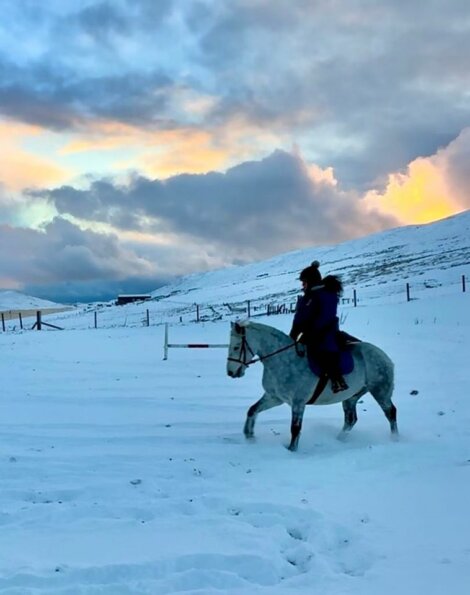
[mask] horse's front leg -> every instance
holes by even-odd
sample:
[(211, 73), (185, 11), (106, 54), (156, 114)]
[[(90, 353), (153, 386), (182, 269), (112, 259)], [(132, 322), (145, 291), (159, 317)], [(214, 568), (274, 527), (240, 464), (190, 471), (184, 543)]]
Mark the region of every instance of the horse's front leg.
[(244, 427), (244, 434), (246, 438), (254, 438), (254, 429), (256, 417), (260, 412), (274, 407), (282, 404), (282, 401), (276, 397), (267, 393), (265, 393), (261, 399), (260, 399), (248, 409), (246, 420)]
[(301, 429), (303, 417), (305, 409), (305, 403), (304, 402), (300, 403), (293, 403), (292, 406), (291, 431), (291, 441), (288, 450), (293, 451), (297, 451)]

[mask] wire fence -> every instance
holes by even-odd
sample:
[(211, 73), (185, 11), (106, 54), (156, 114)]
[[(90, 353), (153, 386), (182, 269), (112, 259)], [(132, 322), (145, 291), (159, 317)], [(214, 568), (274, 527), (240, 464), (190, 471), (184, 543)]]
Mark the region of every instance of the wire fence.
[[(280, 295), (228, 303), (201, 304), (165, 299), (152, 299), (148, 301), (117, 306), (111, 303), (99, 304), (91, 304), (85, 307), (66, 311), (13, 311), (1, 312), (1, 330), (15, 332), (30, 330), (61, 330), (98, 329), (157, 326), (167, 322), (178, 323), (189, 323), (290, 314), (295, 313), (296, 303), (296, 296), (293, 291)], [(340, 309), (359, 307), (376, 304), (407, 302), (427, 297), (447, 295), (467, 292), (467, 281), (464, 274), (460, 280), (446, 283), (428, 279), (421, 281), (388, 283), (385, 287), (380, 283), (363, 286), (345, 293), (340, 299)]]

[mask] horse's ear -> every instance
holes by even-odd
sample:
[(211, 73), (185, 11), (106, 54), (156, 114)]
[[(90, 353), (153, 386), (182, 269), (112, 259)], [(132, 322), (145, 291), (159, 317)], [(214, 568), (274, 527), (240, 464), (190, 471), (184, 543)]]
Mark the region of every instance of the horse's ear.
[(240, 334), (242, 332), (242, 328), (238, 322), (235, 322), (234, 324), (234, 328), (237, 334)]

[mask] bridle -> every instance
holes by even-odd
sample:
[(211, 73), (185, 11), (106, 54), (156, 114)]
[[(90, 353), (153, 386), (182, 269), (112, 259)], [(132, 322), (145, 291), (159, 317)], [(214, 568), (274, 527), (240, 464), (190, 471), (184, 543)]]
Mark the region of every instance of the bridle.
[[(253, 364), (262, 361), (280, 353), (295, 347), (297, 354), (302, 358), (305, 354), (298, 349), (298, 340), (290, 344), (265, 355), (257, 356), (248, 343), (246, 336), (246, 328), (236, 323), (235, 329), (238, 335), (241, 335), (240, 358), (227, 357), (227, 361), (230, 361), (242, 364), (244, 367), (248, 367)], [(251, 360), (247, 358), (251, 356)]]

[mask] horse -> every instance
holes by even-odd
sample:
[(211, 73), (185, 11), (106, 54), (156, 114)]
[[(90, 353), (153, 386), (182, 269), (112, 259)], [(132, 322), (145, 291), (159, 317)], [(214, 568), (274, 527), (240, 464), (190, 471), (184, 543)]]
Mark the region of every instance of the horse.
[(356, 404), (363, 395), (370, 392), (383, 411), (390, 425), (392, 438), (398, 438), (397, 411), (391, 399), (394, 386), (394, 365), (390, 358), (378, 347), (370, 343), (359, 341), (348, 346), (351, 350), (355, 368), (346, 378), (349, 389), (334, 394), (328, 382), (322, 392), (318, 394), (320, 378), (311, 371), (306, 357), (301, 357), (298, 344), (283, 332), (268, 325), (248, 320), (231, 324), (230, 337), (227, 360), (227, 375), (233, 378), (241, 378), (249, 366), (258, 361), (264, 365), (262, 381), (264, 395), (248, 409), (243, 433), (247, 439), (254, 438), (254, 428), (257, 415), (261, 412), (285, 403), (291, 406), (291, 441), (288, 447), (289, 451), (297, 451), (304, 412), (306, 404), (327, 405), (342, 402), (344, 414), (344, 425), (338, 437), (343, 438), (351, 431), (357, 420)]

